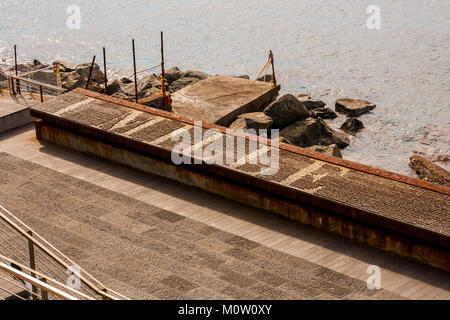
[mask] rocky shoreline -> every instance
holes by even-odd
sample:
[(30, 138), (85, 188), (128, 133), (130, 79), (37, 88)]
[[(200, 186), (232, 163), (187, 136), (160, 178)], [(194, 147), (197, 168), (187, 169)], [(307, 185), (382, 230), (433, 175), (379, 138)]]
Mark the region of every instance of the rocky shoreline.
[[(337, 99), (333, 111), (325, 102), (313, 98), (306, 94), (293, 95), (285, 94), (257, 112), (248, 113), (239, 115), (229, 127), (233, 129), (246, 131), (266, 129), (269, 135), (271, 129), (279, 129), (279, 141), (336, 157), (343, 158), (340, 150), (346, 148), (350, 143), (350, 135), (354, 135), (365, 127), (358, 117), (375, 109), (376, 105), (366, 100), (351, 98), (345, 98)], [(34, 59), (33, 63), (18, 65), (19, 72), (29, 72), (53, 67), (53, 73), (56, 65), (60, 65), (60, 85), (69, 91), (80, 87), (84, 88), (88, 80), (91, 63), (84, 63), (77, 65), (63, 61), (55, 61), (50, 65), (46, 65)], [(417, 174), (419, 178), (440, 184), (450, 186), (449, 172), (426, 159), (416, 156), (412, 156), (409, 165)], [(177, 67), (173, 67), (165, 71), (165, 86), (167, 91), (172, 93), (201, 80), (206, 79), (209, 75), (200, 71), (189, 70), (184, 72)], [(137, 80), (137, 87), (139, 103), (162, 109), (164, 104), (158, 105), (153, 97), (161, 92), (162, 85), (161, 74), (149, 73)], [(134, 77), (109, 80), (106, 94), (116, 98), (131, 101), (136, 100)], [(104, 86), (105, 76), (99, 65), (95, 63), (91, 75), (89, 90), (105, 93)], [(337, 113), (344, 115), (348, 119), (337, 129), (332, 128), (326, 123), (338, 117)], [(256, 80), (269, 82), (273, 79), (269, 75)], [(6, 75), (0, 70), (0, 82), (6, 80)], [(249, 79), (247, 75), (238, 77)]]

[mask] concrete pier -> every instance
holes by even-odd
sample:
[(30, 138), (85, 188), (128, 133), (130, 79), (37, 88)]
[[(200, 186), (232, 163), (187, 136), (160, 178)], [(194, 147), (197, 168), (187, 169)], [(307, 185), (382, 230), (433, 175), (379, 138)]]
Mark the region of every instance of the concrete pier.
[[(56, 98), (47, 103), (33, 108), (32, 115), (43, 120), (36, 123), (36, 136), (40, 139), (96, 155), (203, 189), (250, 206), (271, 211), (321, 230), (337, 234), (405, 257), (412, 258), (444, 270), (450, 271), (450, 240), (449, 189), (403, 176), (283, 144), (280, 145), (280, 167), (277, 174), (270, 176), (260, 175), (261, 165), (241, 165), (237, 163), (218, 165), (197, 164), (176, 166), (171, 162), (171, 151), (175, 144), (170, 138), (172, 132), (182, 129), (192, 133), (194, 121), (174, 114), (78, 89), (76, 91)], [(214, 128), (219, 135), (225, 135), (224, 127), (204, 125), (202, 130)], [(199, 148), (205, 148), (213, 141), (210, 139), (199, 144)]]

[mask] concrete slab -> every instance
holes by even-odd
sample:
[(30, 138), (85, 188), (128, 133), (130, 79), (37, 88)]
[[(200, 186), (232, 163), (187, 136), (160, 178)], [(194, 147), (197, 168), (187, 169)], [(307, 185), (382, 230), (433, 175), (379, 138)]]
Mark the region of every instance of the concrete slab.
[(280, 86), (273, 87), (270, 83), (226, 76), (212, 76), (188, 86), (176, 92), (172, 96), (172, 106), (174, 112), (188, 118), (200, 120), (206, 123), (228, 126), (237, 116), (244, 113), (260, 111), (262, 107), (272, 101), (278, 94)]
[(33, 121), (33, 119), (30, 114), (30, 107), (38, 103), (38, 102), (31, 97), (27, 95), (14, 97), (7, 94), (0, 94), (0, 133), (5, 131), (19, 127)]

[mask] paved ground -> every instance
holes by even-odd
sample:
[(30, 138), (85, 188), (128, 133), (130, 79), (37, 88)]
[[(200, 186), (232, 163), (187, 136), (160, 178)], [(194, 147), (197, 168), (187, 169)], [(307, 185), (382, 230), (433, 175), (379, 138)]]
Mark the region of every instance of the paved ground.
[(30, 115), (29, 108), (34, 105), (38, 103), (37, 101), (32, 99), (30, 95), (26, 94), (22, 96), (17, 96), (15, 97), (5, 93), (0, 93), (0, 132), (6, 131), (23, 125), (32, 122), (32, 118)]
[(300, 258), (289, 255), (244, 238), (114, 192), (4, 153), (0, 153), (0, 202), (100, 280), (113, 289), (134, 298), (165, 299), (220, 299), (224, 298), (245, 299), (346, 299), (377, 298), (396, 299), (401, 297), (384, 290), (378, 291), (367, 290), (365, 282), (349, 277)]

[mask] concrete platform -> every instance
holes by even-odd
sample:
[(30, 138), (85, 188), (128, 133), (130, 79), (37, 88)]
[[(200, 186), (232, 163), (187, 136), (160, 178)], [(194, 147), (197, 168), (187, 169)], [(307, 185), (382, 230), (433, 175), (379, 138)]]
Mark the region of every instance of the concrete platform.
[(172, 106), (174, 112), (185, 117), (202, 121), (206, 123), (227, 126), (239, 115), (244, 113), (260, 111), (262, 107), (266, 105), (276, 98), (280, 89), (280, 86), (273, 87), (270, 83), (226, 76), (211, 76), (175, 92), (172, 96)]
[[(33, 115), (47, 122), (36, 123), (37, 137), (84, 152), (92, 153), (149, 172), (167, 177), (226, 197), (251, 206), (272, 211), (322, 230), (338, 234), (402, 256), (412, 258), (448, 271), (450, 267), (450, 230), (449, 189), (347, 161), (286, 145), (280, 145), (280, 168), (277, 174), (270, 176), (260, 176), (261, 165), (239, 165), (238, 161), (225, 165), (208, 165), (204, 164), (176, 166), (171, 162), (171, 151), (176, 143), (170, 141), (171, 132), (181, 128), (193, 132), (193, 121), (169, 113), (79, 89), (32, 109)], [(222, 127), (205, 125), (202, 129), (215, 128), (220, 136), (226, 134)], [(204, 141), (198, 147), (206, 148), (212, 141)], [(249, 141), (255, 137), (246, 137)]]
[[(430, 299), (450, 299), (450, 278), (447, 273), (428, 266), (403, 259), (331, 234), (319, 231), (265, 211), (248, 207), (216, 195), (165, 178), (152, 175), (121, 165), (37, 139), (32, 124), (0, 135), (0, 151), (14, 156), (0, 155), (4, 167), (0, 167), (0, 202), (12, 211), (89, 272), (109, 287), (132, 298), (163, 298), (212, 299), (224, 294), (235, 299), (249, 299), (255, 295), (284, 297), (287, 291), (290, 298), (329, 299), (389, 299), (393, 298)], [(370, 292), (362, 288), (369, 276), (367, 268), (374, 264), (380, 267), (383, 291)], [(200, 286), (188, 291), (171, 288), (160, 276), (169, 273)], [(250, 276), (256, 286), (246, 287), (246, 282), (234, 282), (229, 285), (220, 278), (219, 271), (233, 270), (239, 275)], [(203, 269), (197, 269), (197, 254), (205, 252), (227, 261), (224, 265), (211, 265), (206, 269), (208, 259), (204, 260)], [(241, 249), (243, 253), (255, 254), (242, 262), (224, 253), (230, 244)], [(153, 215), (159, 210), (166, 210), (179, 220), (171, 225)], [(260, 269), (288, 280), (286, 284), (274, 280), (270, 286), (258, 286), (260, 282), (271, 281)], [(146, 232), (141, 222), (148, 226), (151, 221), (160, 221), (161, 225), (149, 226), (162, 230), (157, 233)], [(148, 246), (140, 237), (150, 235), (161, 245)], [(202, 236), (199, 230), (215, 230), (205, 238), (187, 237), (193, 233)], [(35, 206), (34, 198), (40, 199), (38, 214), (33, 214), (29, 204)], [(258, 245), (253, 249), (243, 245), (243, 240)], [(180, 250), (184, 253), (179, 259), (174, 259)], [(31, 180), (37, 187), (27, 188)], [(255, 263), (259, 269), (249, 273)], [(74, 223), (81, 225), (82, 229), (73, 227)], [(186, 254), (195, 258), (182, 259)], [(242, 239), (238, 243), (231, 239)], [(315, 270), (326, 271), (315, 274)], [(299, 281), (301, 285), (290, 285)], [(148, 268), (141, 268), (143, 262)], [(155, 271), (149, 275), (146, 270)]]
[(18, 96), (11, 96), (8, 94), (4, 94), (0, 93), (0, 133), (18, 127), (22, 126), (33, 121), (33, 119), (30, 114), (29, 108), (34, 105), (38, 103), (38, 102), (28, 95)]

